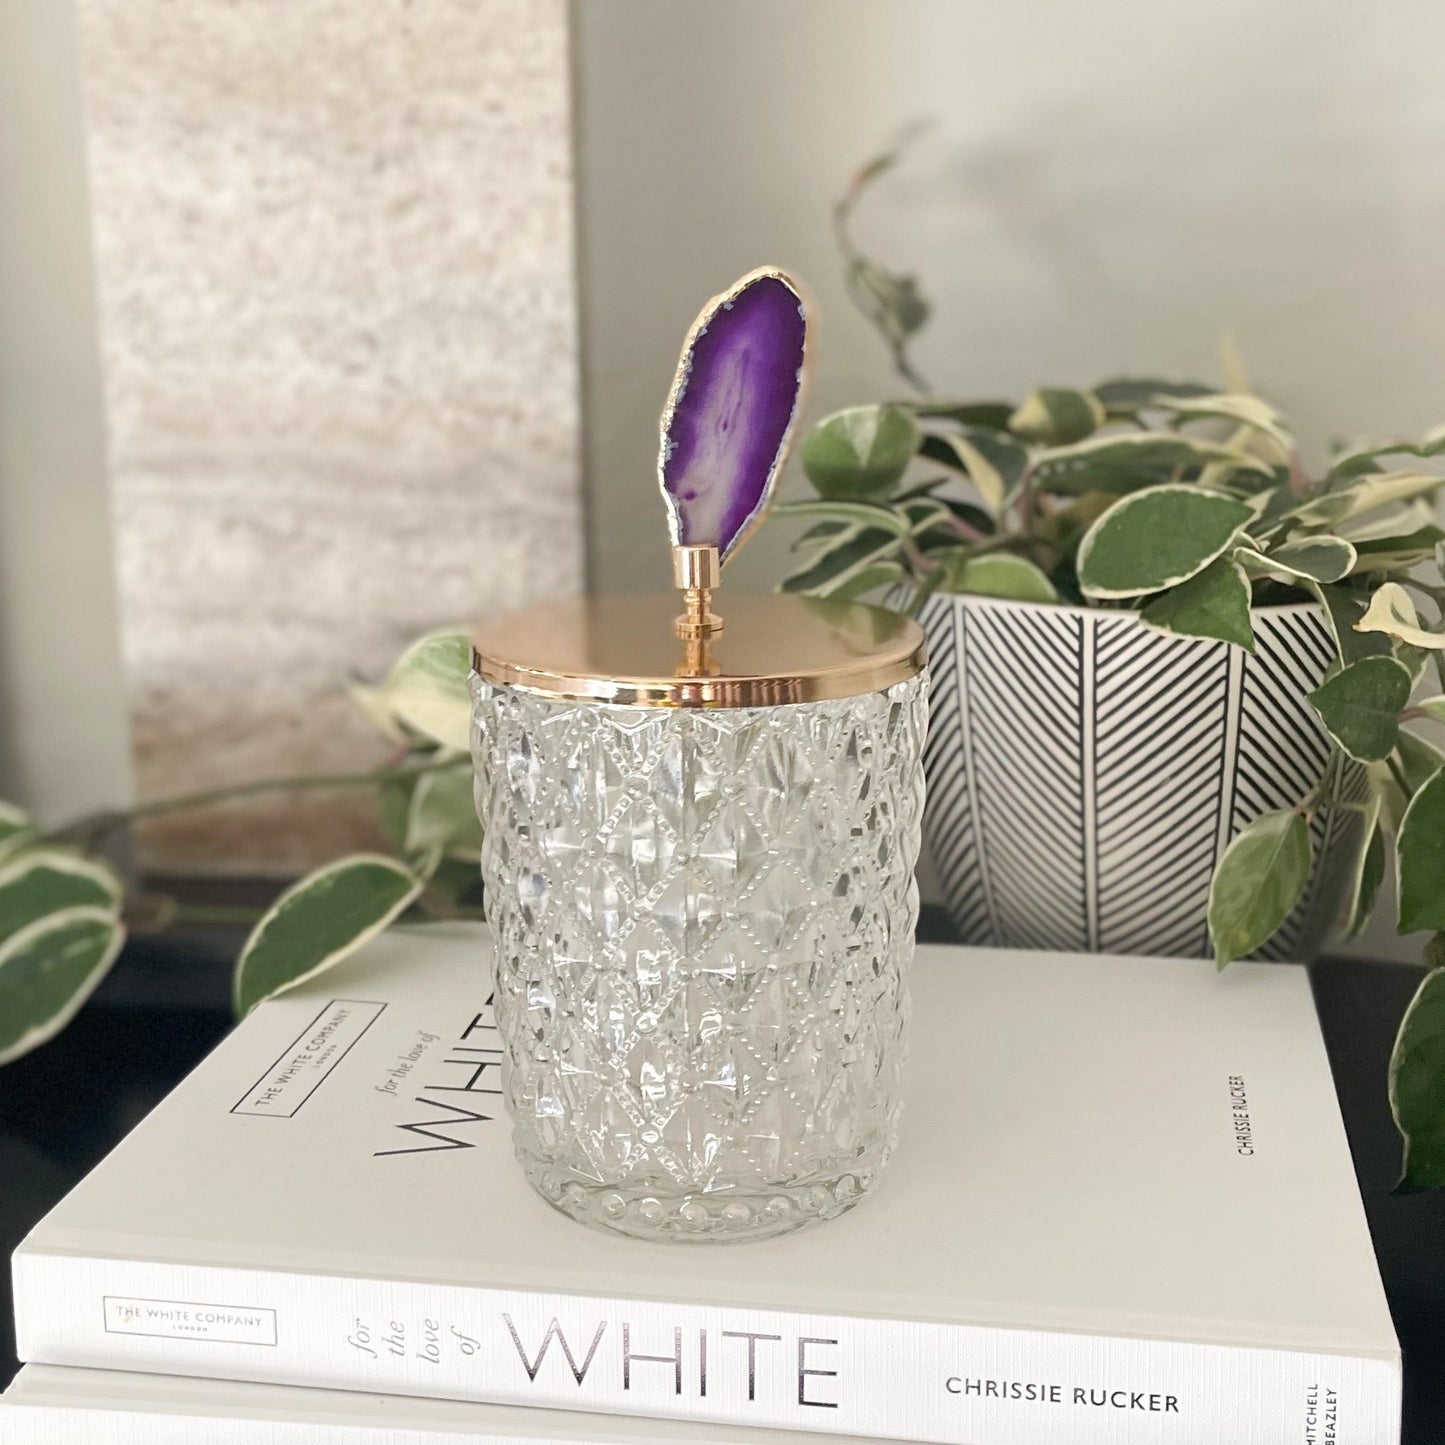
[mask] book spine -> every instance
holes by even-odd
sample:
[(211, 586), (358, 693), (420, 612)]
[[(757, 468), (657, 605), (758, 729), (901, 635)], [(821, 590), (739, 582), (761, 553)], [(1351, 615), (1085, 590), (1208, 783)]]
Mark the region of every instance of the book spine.
[(478, 1289), (380, 1279), (141, 1262), (21, 1250), (14, 1262), (20, 1358), (31, 1362), (147, 1371), (935, 1442), (939, 1445), (1035, 1445), (1046, 1439), (1074, 1445), (1218, 1445), (1279, 1445), (1280, 1441), (1397, 1445), (1401, 1383), (1397, 1360), (1129, 1337)]
[[(186, 1445), (431, 1445), (459, 1445), (454, 1434), (445, 1443), (440, 1435), (411, 1432), (405, 1434), (389, 1428), (342, 1428), (305, 1422), (164, 1414), (97, 1407), (14, 1405), (0, 1403), (0, 1439), (9, 1445), (165, 1445), (184, 1441)], [(526, 1445), (550, 1445), (537, 1441)]]
[(595, 1441), (573, 1433), (523, 1438), (512, 1436), (470, 1433), (388, 1425), (338, 1424), (307, 1419), (167, 1413), (100, 1406), (0, 1404), (0, 1439), (7, 1445), (192, 1445), (595, 1445)]

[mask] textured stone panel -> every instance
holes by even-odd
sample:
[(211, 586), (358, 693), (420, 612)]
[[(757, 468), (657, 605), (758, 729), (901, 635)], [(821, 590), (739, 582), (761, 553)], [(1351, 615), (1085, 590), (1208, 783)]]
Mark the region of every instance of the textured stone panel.
[[(148, 797), (265, 773), (371, 765), (383, 752), (341, 697), (349, 670), (378, 671), (411, 634), (576, 589), (581, 561), (564, 4), (559, 0), (189, 0), (80, 0), (123, 624), (140, 789)], [(290, 868), (370, 836), (362, 797), (320, 793), (302, 801), (199, 817), (149, 835), (154, 863)]]

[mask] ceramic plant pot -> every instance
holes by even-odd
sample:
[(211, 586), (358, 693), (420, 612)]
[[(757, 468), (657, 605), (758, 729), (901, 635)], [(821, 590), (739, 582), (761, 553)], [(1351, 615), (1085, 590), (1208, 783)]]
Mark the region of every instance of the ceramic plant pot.
[(1330, 768), (1327, 798), (1312, 820), (1316, 868), (1299, 906), (1260, 956), (1307, 959), (1322, 945), (1340, 909), (1355, 817), (1339, 805), (1365, 796), (1364, 770), (1336, 757), (1307, 699), (1335, 654), (1324, 614), (1310, 604), (1263, 609), (1254, 613), (1255, 655), (1219, 642), (1171, 637), (1146, 629), (1133, 613), (934, 593), (922, 610), (933, 678), (932, 721), (925, 757), (928, 792), (925, 831), (955, 925), (966, 942), (1063, 950), (1210, 957), (1205, 913), (1212, 870), (1234, 834), (1263, 811), (1297, 804)]

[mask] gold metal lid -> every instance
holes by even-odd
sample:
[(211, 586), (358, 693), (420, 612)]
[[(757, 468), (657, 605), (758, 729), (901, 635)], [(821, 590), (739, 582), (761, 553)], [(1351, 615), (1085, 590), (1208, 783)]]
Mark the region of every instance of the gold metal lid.
[[(770, 706), (848, 697), (879, 691), (919, 674), (926, 662), (924, 635), (915, 621), (870, 605), (769, 594), (727, 594), (723, 620), (709, 615), (706, 599), (680, 618), (676, 593), (614, 596), (546, 605), (481, 626), (473, 635), (473, 666), (485, 679), (561, 699), (598, 701), (632, 706), (713, 708)], [(714, 627), (688, 623), (691, 613), (701, 613)]]

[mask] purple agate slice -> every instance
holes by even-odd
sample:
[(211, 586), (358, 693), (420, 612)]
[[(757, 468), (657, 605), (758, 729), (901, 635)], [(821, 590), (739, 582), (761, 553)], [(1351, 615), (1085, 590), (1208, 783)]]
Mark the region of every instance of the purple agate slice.
[(670, 515), (672, 541), (682, 545), (715, 545), (725, 562), (763, 514), (784, 461), (800, 403), (806, 349), (807, 321), (802, 297), (790, 278), (769, 268), (748, 274), (727, 292), (709, 302), (690, 331), (662, 421), (659, 478)]

